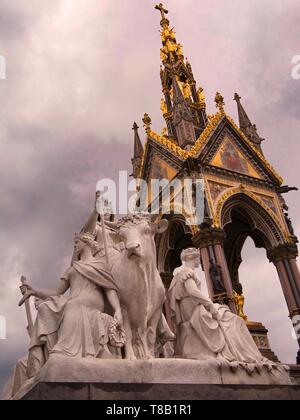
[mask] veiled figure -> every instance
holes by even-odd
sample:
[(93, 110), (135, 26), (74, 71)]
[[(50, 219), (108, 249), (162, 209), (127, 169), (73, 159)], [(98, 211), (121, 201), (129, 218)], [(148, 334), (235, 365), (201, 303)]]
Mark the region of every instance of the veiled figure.
[(241, 365), (251, 372), (257, 367), (258, 371), (264, 364), (270, 368), (276, 365), (262, 356), (254, 342), (243, 319), (232, 313), (226, 305), (215, 304), (201, 292), (201, 285), (194, 270), (200, 266), (200, 259), (199, 250), (192, 248), (183, 251), (182, 256), (183, 266), (176, 270), (174, 278), (170, 286), (169, 295), (172, 317), (177, 330), (175, 357), (205, 360), (216, 359), (236, 366)]
[[(112, 328), (122, 324), (122, 315), (118, 295), (118, 289), (107, 270), (100, 275), (91, 278), (84, 275), (87, 266), (92, 259), (92, 250), (95, 245), (93, 236), (87, 234), (81, 234), (75, 236), (75, 247), (80, 259), (62, 275), (57, 292), (46, 292), (35, 290), (26, 284), (24, 288), (30, 289), (31, 294), (43, 300), (37, 305), (38, 312), (31, 339), (27, 367), (28, 378), (33, 377), (43, 365), (51, 353), (55, 353), (70, 357), (83, 357), (106, 358), (117, 357), (118, 353), (116, 343), (112, 341), (110, 334)], [(64, 294), (69, 290), (69, 295)]]

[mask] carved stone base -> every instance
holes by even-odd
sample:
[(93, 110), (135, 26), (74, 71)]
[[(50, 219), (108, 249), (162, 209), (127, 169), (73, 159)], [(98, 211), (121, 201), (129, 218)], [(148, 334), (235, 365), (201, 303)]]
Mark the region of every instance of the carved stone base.
[(39, 383), (35, 387), (22, 397), (22, 400), (95, 400), (122, 401), (130, 400), (130, 401), (143, 400), (153, 401), (200, 400), (300, 400), (300, 386), (279, 386), (273, 385), (269, 386), (253, 385), (224, 385), (202, 384), (122, 384), (115, 383), (111, 384), (95, 383)]
[(280, 363), (280, 362), (277, 356), (272, 350), (269, 343), (268, 334), (268, 330), (264, 327), (262, 323), (247, 321), (247, 325), (250, 332), (258, 348), (263, 356), (272, 361), (276, 363)]
[[(27, 382), (15, 396), (15, 400), (28, 399), (54, 399), (64, 396), (68, 399), (131, 399), (137, 398), (146, 399), (172, 399), (172, 391), (175, 399), (191, 398), (194, 392), (200, 397), (207, 393), (209, 388), (202, 386), (210, 384), (215, 386), (213, 395), (217, 398), (216, 390), (225, 385), (237, 386), (239, 390), (244, 388), (243, 394), (249, 385), (264, 387), (271, 391), (283, 385), (291, 385), (289, 374), (282, 365), (270, 371), (264, 366), (261, 372), (255, 371), (250, 375), (242, 366), (233, 371), (228, 364), (220, 364), (214, 360), (205, 362), (196, 360), (176, 359), (158, 359), (131, 361), (117, 359), (113, 360), (81, 359), (53, 355), (35, 378)], [(229, 397), (229, 393), (233, 391), (231, 386), (226, 393), (219, 394)]]

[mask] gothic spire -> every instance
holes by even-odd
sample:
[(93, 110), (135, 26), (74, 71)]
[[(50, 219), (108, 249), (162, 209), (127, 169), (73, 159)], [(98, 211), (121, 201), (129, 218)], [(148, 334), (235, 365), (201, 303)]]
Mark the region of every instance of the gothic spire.
[(155, 6), (155, 9), (159, 10), (161, 14), (161, 19), (160, 24), (162, 28), (160, 32), (162, 43), (163, 46), (160, 51), (161, 59), (164, 64), (169, 63), (175, 64), (179, 60), (183, 60), (183, 53), (181, 44), (177, 43), (175, 35), (174, 28), (170, 28), (170, 24), (169, 20), (164, 16), (169, 12), (164, 7), (162, 3)]
[[(162, 44), (160, 51), (160, 55), (162, 62), (160, 73), (164, 97), (161, 102), (161, 109), (167, 125), (168, 135), (181, 145), (186, 144), (186, 139), (182, 139), (178, 138), (178, 131), (174, 125), (175, 99), (180, 97), (181, 108), (189, 111), (184, 114), (191, 116), (191, 128), (195, 133), (188, 138), (196, 139), (206, 127), (207, 122), (205, 96), (202, 88), (197, 89), (191, 66), (189, 62), (184, 58), (182, 45), (177, 42), (175, 34), (174, 28), (170, 27), (170, 22), (166, 17), (168, 10), (160, 3), (154, 7), (160, 12), (161, 16), (160, 24), (161, 28), (160, 32)], [(174, 86), (174, 76), (177, 80)], [(175, 96), (175, 88), (178, 90)], [(183, 107), (183, 101), (187, 104)]]
[(144, 149), (138, 133), (138, 126), (135, 121), (133, 125), (134, 135), (134, 156), (132, 160), (133, 170), (133, 175), (136, 179), (137, 178), (139, 173), (143, 155), (144, 151)]
[(254, 146), (258, 148), (261, 152), (261, 143), (264, 139), (262, 138), (258, 135), (256, 125), (252, 123), (245, 110), (241, 103), (241, 98), (236, 92), (233, 100), (237, 102), (237, 104), (240, 128), (246, 136), (253, 142)]
[(195, 131), (193, 121), (193, 116), (187, 102), (186, 101), (183, 93), (175, 76), (173, 76), (172, 84), (173, 98), (173, 103), (172, 122), (174, 126), (176, 131), (176, 135), (178, 143), (182, 148), (186, 148), (187, 146), (191, 146), (196, 142)]

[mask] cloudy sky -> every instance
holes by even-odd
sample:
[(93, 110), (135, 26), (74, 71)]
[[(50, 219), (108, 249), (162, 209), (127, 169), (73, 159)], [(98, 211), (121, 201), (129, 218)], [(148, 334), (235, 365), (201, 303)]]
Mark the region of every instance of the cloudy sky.
[[(68, 266), (72, 251), (73, 233), (81, 227), (92, 207), (96, 182), (102, 177), (114, 177), (119, 169), (129, 170), (132, 147), (132, 124), (135, 119), (140, 126), (145, 111), (152, 117), (154, 130), (160, 130), (163, 125), (160, 110), (161, 89), (159, 75), (159, 17), (152, 0), (0, 0), (0, 54), (7, 59), (7, 79), (0, 81), (0, 237), (1, 241), (0, 266), (0, 314), (7, 320), (7, 340), (0, 340), (0, 388), (17, 358), (26, 354), (27, 340), (24, 308), (18, 308), (20, 275), (25, 273), (32, 284), (44, 287), (54, 287), (62, 271)], [(299, 185), (300, 81), (291, 78), (292, 57), (300, 54), (299, 38), (300, 0), (212, 0), (205, 2), (194, 0), (169, 0), (165, 2), (170, 11), (169, 17), (193, 69), (196, 81), (205, 88), (209, 113), (214, 112), (213, 94), (218, 90), (225, 96), (227, 112), (237, 121), (236, 105), (232, 100), (235, 90), (242, 96), (244, 105), (266, 141), (263, 145), (265, 155), (290, 185)], [(262, 321), (269, 330), (272, 348), (284, 362), (294, 362), (297, 345), (291, 336), (291, 324), (275, 270), (267, 261), (263, 250), (256, 250), (250, 240), (244, 248), (240, 278), (245, 287), (246, 311), (251, 320)], [(296, 233), (300, 233), (300, 204), (298, 192), (291, 192), (287, 198)]]

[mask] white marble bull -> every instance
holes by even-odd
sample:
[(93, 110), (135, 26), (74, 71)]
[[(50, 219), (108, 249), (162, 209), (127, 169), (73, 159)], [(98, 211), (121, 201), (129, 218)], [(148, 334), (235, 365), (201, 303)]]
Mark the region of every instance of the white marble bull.
[(148, 216), (136, 215), (132, 215), (122, 219), (117, 223), (117, 227), (119, 238), (124, 244), (125, 248), (113, 266), (112, 271), (113, 276), (119, 288), (120, 298), (123, 315), (124, 329), (125, 327), (127, 337), (126, 344), (126, 358), (132, 359), (139, 358), (147, 358), (154, 357), (157, 327), (162, 317), (162, 310), (165, 299), (165, 288), (157, 269), (156, 260), (156, 249), (154, 239), (155, 234), (161, 233), (167, 229), (168, 223), (165, 219), (153, 224)]

